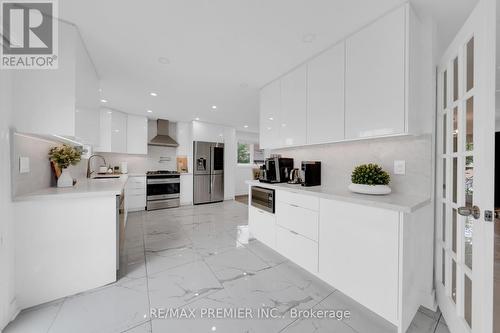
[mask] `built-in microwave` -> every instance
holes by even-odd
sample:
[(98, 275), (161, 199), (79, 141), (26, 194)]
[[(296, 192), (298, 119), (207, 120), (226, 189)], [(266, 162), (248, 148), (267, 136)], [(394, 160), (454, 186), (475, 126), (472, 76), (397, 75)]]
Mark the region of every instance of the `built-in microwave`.
[(275, 200), (274, 202), (275, 190), (257, 186), (252, 186), (251, 191), (251, 204), (252, 206), (273, 214), (275, 210)]

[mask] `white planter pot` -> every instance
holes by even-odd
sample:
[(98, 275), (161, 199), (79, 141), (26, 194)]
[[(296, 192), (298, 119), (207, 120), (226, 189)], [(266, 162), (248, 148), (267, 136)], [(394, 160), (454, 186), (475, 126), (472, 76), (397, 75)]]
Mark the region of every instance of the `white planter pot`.
[(63, 169), (61, 174), (57, 181), (57, 187), (72, 187), (73, 185), (73, 178), (67, 168), (66, 168), (64, 169)]
[(362, 194), (377, 195), (386, 195), (391, 193), (391, 189), (389, 186), (385, 185), (374, 185), (354, 184), (350, 184), (348, 188), (353, 192)]

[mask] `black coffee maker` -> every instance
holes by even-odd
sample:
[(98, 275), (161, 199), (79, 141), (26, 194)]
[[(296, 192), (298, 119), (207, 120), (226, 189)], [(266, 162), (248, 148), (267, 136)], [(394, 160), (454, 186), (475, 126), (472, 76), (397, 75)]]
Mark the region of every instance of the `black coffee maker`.
[(260, 176), (259, 181), (269, 183), (280, 183), (287, 182), (289, 178), (290, 173), (294, 166), (294, 162), (292, 158), (283, 158), (278, 156), (274, 156), (276, 157), (267, 158), (264, 165), (261, 168)]

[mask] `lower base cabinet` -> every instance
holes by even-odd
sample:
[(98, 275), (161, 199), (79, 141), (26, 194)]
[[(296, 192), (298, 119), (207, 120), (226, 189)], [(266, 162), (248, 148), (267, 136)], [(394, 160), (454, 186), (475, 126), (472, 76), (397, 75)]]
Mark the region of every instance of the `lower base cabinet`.
[(310, 272), (316, 274), (318, 271), (318, 243), (315, 242), (295, 232), (279, 226), (276, 227), (276, 251)]
[(276, 224), (275, 215), (256, 208), (251, 206), (249, 208), (249, 227), (251, 235), (266, 245), (274, 249), (276, 248)]
[(400, 216), (399, 212), (343, 202), (321, 199), (320, 220), (319, 249), (319, 276), (325, 281), (373, 311), (379, 314), (393, 323), (397, 323), (398, 316), (399, 260), (399, 232)]
[(146, 204), (146, 176), (129, 176), (127, 182), (125, 193), (126, 197), (127, 209), (128, 212), (141, 211), (145, 210)]

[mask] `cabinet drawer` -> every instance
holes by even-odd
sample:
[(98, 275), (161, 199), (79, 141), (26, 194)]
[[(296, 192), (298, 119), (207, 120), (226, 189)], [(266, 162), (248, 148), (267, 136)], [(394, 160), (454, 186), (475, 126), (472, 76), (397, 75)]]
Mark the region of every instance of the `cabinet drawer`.
[(252, 236), (263, 243), (272, 248), (275, 249), (276, 243), (276, 224), (275, 215), (250, 206), (249, 209), (249, 230)]
[(144, 210), (146, 205), (146, 196), (144, 195), (128, 195), (127, 198), (127, 210), (130, 211)]
[(126, 191), (126, 195), (141, 195), (145, 196), (146, 194), (146, 189), (144, 188), (131, 188), (127, 187)]
[(318, 235), (319, 213), (315, 211), (282, 202), (277, 202), (276, 208), (277, 224), (295, 232), (312, 240), (318, 241)]
[(276, 196), (276, 201), (286, 203), (291, 205), (309, 209), (317, 211), (319, 210), (319, 198), (309, 195), (301, 194), (289, 191), (278, 190)]
[(276, 236), (276, 250), (284, 256), (305, 269), (313, 273), (317, 273), (318, 269), (318, 244), (315, 242), (291, 231), (277, 225)]
[(144, 176), (129, 176), (127, 185), (142, 185), (144, 188), (146, 184), (146, 177)]

